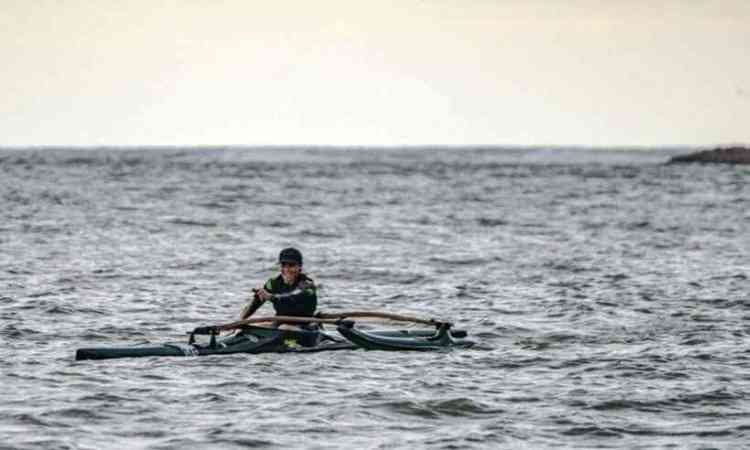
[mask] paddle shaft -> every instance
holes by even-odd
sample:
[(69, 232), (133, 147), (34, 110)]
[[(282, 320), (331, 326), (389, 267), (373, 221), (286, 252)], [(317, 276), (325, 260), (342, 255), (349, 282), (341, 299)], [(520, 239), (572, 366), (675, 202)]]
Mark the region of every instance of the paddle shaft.
[(340, 323), (341, 319), (306, 317), (284, 316), (275, 316), (271, 317), (265, 317), (251, 318), (212, 327), (218, 331), (225, 331), (240, 328), (246, 325), (268, 322), (293, 323), (326, 323), (333, 324)]

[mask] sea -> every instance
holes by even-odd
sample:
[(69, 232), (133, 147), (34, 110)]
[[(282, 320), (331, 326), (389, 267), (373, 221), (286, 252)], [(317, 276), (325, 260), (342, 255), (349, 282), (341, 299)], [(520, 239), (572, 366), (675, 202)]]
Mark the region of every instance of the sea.
[[(667, 165), (669, 158), (690, 149), (450, 148), (241, 147), (73, 148), (0, 149), (0, 449), (229, 449), (252, 448), (346, 449), (553, 449), (748, 448), (750, 439), (750, 165)], [(304, 253), (304, 268), (319, 284), (319, 311), (368, 310), (450, 320), (477, 344), (472, 348), (427, 352), (345, 351), (310, 353), (75, 361), (76, 348), (187, 342), (187, 332), (196, 327), (233, 322), (257, 285), (277, 273), (277, 252), (290, 245)], [(361, 327), (414, 328), (414, 324), (365, 322)], [(273, 314), (266, 305), (256, 315)]]

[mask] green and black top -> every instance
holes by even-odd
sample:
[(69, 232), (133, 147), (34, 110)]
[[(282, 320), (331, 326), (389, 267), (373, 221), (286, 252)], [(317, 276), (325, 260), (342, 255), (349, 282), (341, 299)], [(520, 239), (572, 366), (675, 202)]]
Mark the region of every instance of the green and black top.
[[(295, 316), (310, 317), (314, 315), (317, 307), (317, 290), (314, 281), (304, 273), (300, 273), (295, 284), (291, 285), (287, 285), (281, 275), (268, 279), (263, 288), (270, 293), (275, 295), (286, 294), (274, 298), (270, 300), (273, 304), (276, 314), (280, 316)], [(245, 318), (253, 314), (263, 303), (256, 294), (252, 302), (247, 310), (241, 315)]]

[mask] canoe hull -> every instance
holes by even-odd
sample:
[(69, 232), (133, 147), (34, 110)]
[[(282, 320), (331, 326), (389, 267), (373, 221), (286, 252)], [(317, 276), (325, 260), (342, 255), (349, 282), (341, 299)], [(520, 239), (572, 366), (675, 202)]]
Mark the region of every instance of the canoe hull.
[(218, 355), (241, 353), (253, 354), (264, 353), (310, 352), (332, 350), (355, 349), (356, 345), (334, 339), (322, 333), (314, 331), (306, 331), (284, 330), (250, 327), (239, 334), (217, 341), (215, 345), (205, 344), (164, 344), (156, 346), (116, 347), (82, 348), (76, 351), (76, 360), (90, 360), (143, 357), (184, 357)]

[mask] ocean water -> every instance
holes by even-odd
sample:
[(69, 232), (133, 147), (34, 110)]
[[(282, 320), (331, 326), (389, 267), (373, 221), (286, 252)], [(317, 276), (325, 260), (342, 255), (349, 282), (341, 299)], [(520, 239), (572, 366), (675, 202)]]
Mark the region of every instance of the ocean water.
[[(359, 448), (738, 448), (748, 446), (750, 435), (750, 166), (664, 164), (675, 150), (352, 149), (63, 149), (0, 150), (0, 449)], [(358, 350), (311, 354), (234, 355), (215, 357), (74, 361), (75, 348), (184, 341), (191, 328), (235, 320), (252, 287), (274, 273), (277, 251), (290, 244), (302, 249), (307, 270), (321, 284), (320, 310), (378, 310), (453, 320), (479, 343), (476, 348), (429, 353), (401, 353)]]

